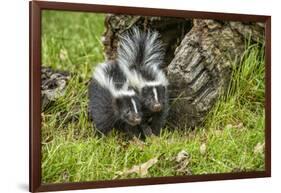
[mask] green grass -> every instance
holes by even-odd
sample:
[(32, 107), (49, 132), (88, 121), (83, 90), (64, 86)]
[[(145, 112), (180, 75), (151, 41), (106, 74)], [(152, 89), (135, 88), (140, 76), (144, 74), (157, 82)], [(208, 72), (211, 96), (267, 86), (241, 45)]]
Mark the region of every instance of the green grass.
[[(93, 135), (93, 127), (88, 118), (87, 109), (87, 83), (91, 75), (92, 69), (96, 64), (104, 60), (102, 44), (100, 40), (104, 29), (104, 16), (99, 14), (43, 11), (42, 52), (43, 65), (57, 69), (70, 71), (72, 75), (66, 89), (65, 95), (61, 97), (53, 104), (42, 112), (42, 177), (43, 183), (49, 183), (72, 182), (102, 180), (109, 180), (115, 177), (117, 172), (145, 162), (152, 158), (160, 156), (159, 161), (149, 169), (147, 177), (182, 175), (186, 173), (197, 174), (216, 173), (242, 171), (264, 170), (264, 153), (258, 150), (258, 144), (264, 144), (264, 93), (265, 89), (264, 80), (264, 60), (263, 49), (257, 45), (249, 45), (241, 61), (233, 62), (233, 66), (239, 66), (233, 70), (231, 83), (226, 96), (222, 96), (207, 117), (203, 128), (197, 128), (192, 131), (163, 131), (160, 137), (150, 137), (144, 144), (137, 141), (126, 141), (121, 134), (114, 132), (107, 137), (99, 138)], [(177, 171), (179, 164), (175, 161), (175, 157), (182, 149), (189, 153), (188, 162), (185, 171)], [(128, 175), (128, 178), (141, 177), (136, 174)], [(201, 149), (204, 143), (206, 147), (205, 153)]]

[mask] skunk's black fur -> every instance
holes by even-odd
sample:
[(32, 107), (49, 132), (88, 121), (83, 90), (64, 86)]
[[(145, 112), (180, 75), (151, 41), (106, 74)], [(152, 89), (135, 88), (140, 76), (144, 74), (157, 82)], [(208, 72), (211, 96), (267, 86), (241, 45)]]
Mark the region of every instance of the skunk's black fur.
[(161, 67), (163, 64), (165, 50), (158, 33), (156, 32), (149, 31), (145, 33), (135, 26), (133, 29), (121, 35), (119, 45), (117, 51), (117, 62), (129, 81), (129, 84), (137, 90), (143, 106), (144, 120), (141, 126), (144, 127), (150, 127), (153, 133), (157, 135), (159, 134), (161, 129), (164, 125), (168, 114), (169, 105), (168, 104), (168, 94), (167, 89), (168, 81)]
[[(149, 126), (155, 135), (159, 135), (161, 130), (165, 124), (169, 109), (168, 98), (167, 89), (163, 86), (156, 86), (154, 87), (148, 86), (143, 88), (141, 94), (140, 92), (141, 104), (142, 102), (143, 122), (142, 124), (144, 128), (145, 127)], [(155, 101), (153, 94), (153, 89), (156, 89), (158, 94), (158, 102)], [(160, 104), (160, 108), (159, 109), (155, 109), (156, 104), (157, 105)], [(142, 130), (144, 129), (143, 127)]]
[(105, 134), (109, 133), (113, 128), (124, 131), (131, 137), (134, 136), (138, 136), (142, 134), (140, 130), (139, 125), (141, 121), (142, 115), (140, 102), (134, 91), (127, 88), (129, 86), (126, 86), (127, 82), (126, 78), (116, 63), (112, 61), (110, 61), (99, 65), (96, 69), (92, 79), (89, 85), (88, 91), (89, 95), (89, 111), (93, 120), (94, 126), (100, 133)]

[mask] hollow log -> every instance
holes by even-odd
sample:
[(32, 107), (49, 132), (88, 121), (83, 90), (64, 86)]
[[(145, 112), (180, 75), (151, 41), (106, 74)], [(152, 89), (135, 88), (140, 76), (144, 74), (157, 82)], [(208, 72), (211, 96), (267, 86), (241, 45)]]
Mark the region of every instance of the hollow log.
[(264, 42), (264, 27), (262, 24), (252, 23), (230, 22), (223, 22), (211, 20), (200, 20), (195, 19), (193, 22), (193, 28), (188, 32), (175, 52), (175, 56), (169, 65), (167, 70), (170, 83), (170, 95), (172, 103), (168, 122), (174, 126), (181, 126), (194, 127), (203, 122), (208, 112), (209, 112), (220, 95), (224, 93), (229, 84), (231, 73), (236, 61), (240, 59), (245, 49), (246, 41)]
[(125, 15), (108, 15), (105, 22), (106, 30), (104, 37), (105, 54), (107, 59), (114, 59), (116, 56), (116, 49), (118, 42), (118, 35), (134, 25), (138, 25), (142, 29), (152, 28), (160, 33), (167, 49), (164, 67), (170, 83), (169, 91), (171, 107), (169, 115), (168, 126), (174, 128), (186, 128), (195, 127), (201, 124), (212, 108), (218, 98), (228, 87), (234, 62), (240, 59), (248, 42), (255, 42), (264, 43), (264, 24), (260, 23), (225, 21), (194, 19), (193, 20), (181, 18), (160, 17), (127, 16)]

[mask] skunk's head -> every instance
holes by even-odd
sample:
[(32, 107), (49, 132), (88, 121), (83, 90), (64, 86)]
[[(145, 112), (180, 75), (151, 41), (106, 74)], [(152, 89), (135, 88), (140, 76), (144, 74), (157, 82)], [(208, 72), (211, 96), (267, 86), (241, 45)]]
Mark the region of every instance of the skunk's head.
[(115, 112), (118, 117), (120, 117), (120, 119), (124, 121), (128, 124), (132, 126), (135, 126), (141, 123), (142, 119), (141, 105), (139, 100), (136, 95), (120, 95), (113, 99), (113, 100)]
[(144, 106), (152, 112), (158, 112), (162, 111), (166, 102), (167, 98), (167, 92), (168, 80), (162, 70), (154, 66), (150, 66), (152, 67), (146, 69), (147, 73), (143, 72), (142, 76), (150, 74), (147, 72), (149, 72), (153, 75), (149, 75), (155, 79), (153, 80), (146, 80), (146, 78), (142, 78), (140, 86), (138, 84), (139, 89), (139, 93), (141, 97), (142, 103)]
[(133, 126), (137, 125), (141, 123), (142, 117), (140, 101), (137, 97), (136, 92), (132, 89), (129, 88), (129, 81), (126, 81), (122, 82), (122, 86), (118, 88), (116, 86), (117, 82), (111, 77), (109, 72), (114, 67), (112, 63), (108, 62), (98, 65), (94, 73), (93, 77), (99, 84), (102, 87), (109, 91), (112, 97), (112, 105), (114, 113), (116, 117)]
[(167, 89), (165, 86), (161, 85), (146, 85), (141, 89), (140, 93), (141, 99), (144, 106), (152, 112), (159, 112), (163, 110), (166, 100), (167, 93)]

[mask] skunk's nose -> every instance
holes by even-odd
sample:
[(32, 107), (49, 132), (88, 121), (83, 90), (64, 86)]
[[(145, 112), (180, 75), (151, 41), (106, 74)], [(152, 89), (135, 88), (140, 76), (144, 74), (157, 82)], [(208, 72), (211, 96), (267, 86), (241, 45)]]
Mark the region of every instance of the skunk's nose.
[(160, 103), (155, 103), (154, 105), (153, 103), (152, 110), (153, 112), (157, 112), (161, 111), (162, 107)]
[(135, 115), (134, 117), (134, 121), (136, 124), (140, 124), (142, 119), (141, 118), (139, 115)]
[(135, 113), (136, 114), (131, 114), (131, 115), (128, 120), (130, 125), (135, 126), (141, 123), (142, 119), (140, 115)]

